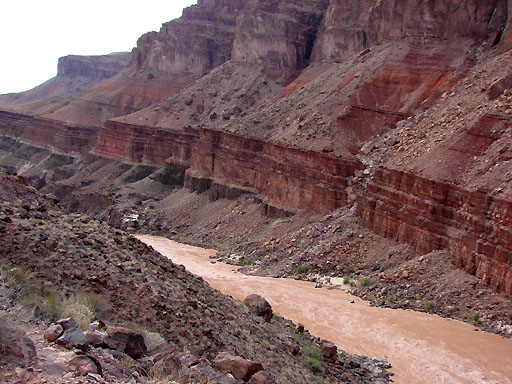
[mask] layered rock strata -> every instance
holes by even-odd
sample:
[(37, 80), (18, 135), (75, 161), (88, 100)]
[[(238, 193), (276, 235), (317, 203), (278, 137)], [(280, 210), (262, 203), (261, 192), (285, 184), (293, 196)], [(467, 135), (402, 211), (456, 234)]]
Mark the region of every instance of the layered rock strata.
[[(131, 125), (113, 121), (108, 121), (100, 136), (94, 150), (97, 154), (108, 156), (113, 155), (126, 161), (162, 165), (166, 162), (189, 166), (186, 174), (187, 178), (213, 180), (218, 183), (261, 195), (274, 205), (305, 210), (315, 213), (326, 213), (346, 203), (345, 189), (348, 177), (356, 170), (363, 167), (357, 160), (337, 157), (331, 155), (284, 146), (252, 138), (243, 137), (212, 129), (188, 129), (181, 132), (176, 132), (155, 128)], [(195, 183), (189, 180), (188, 183), (191, 187)]]
[(0, 126), (3, 134), (38, 146), (60, 152), (82, 152), (91, 148), (95, 141), (96, 128), (92, 127), (76, 126), (59, 121), (6, 111), (0, 111)]

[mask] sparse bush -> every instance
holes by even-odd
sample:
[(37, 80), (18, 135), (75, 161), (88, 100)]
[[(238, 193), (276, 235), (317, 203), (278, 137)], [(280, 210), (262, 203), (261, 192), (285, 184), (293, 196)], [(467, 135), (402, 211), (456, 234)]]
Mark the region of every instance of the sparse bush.
[(147, 349), (150, 351), (165, 343), (165, 339), (158, 333), (149, 331), (140, 325), (133, 322), (131, 322), (124, 325), (124, 327), (140, 334), (143, 336)]
[(322, 367), (319, 359), (315, 357), (309, 357), (306, 362), (309, 367), (313, 372), (318, 373), (322, 372)]
[(372, 282), (372, 279), (368, 277), (362, 277), (360, 281), (360, 284), (361, 288), (365, 288), (371, 286)]
[(274, 313), (272, 317), (272, 318), (275, 322), (279, 322), (278, 323), (282, 321), (282, 317)]
[(62, 309), (61, 301), (59, 296), (55, 292), (50, 292), (45, 295), (38, 292), (36, 293), (30, 293), (23, 296), (20, 300), (20, 304), (25, 305), (35, 304), (40, 308), (43, 315), (46, 320), (50, 322), (56, 321), (61, 315)]
[(389, 295), (387, 299), (387, 300), (390, 304), (394, 303), (395, 299), (396, 298), (392, 295)]
[(255, 261), (251, 259), (244, 259), (243, 264), (247, 266), (253, 266), (255, 265)]
[(147, 349), (150, 351), (165, 343), (166, 342), (165, 340), (159, 333), (155, 332), (145, 331), (143, 334), (144, 339)]
[(92, 292), (83, 292), (70, 298), (70, 300), (83, 305), (87, 307), (92, 311), (95, 316), (102, 318), (106, 317), (110, 312), (110, 305), (107, 299), (103, 296), (99, 294)]
[(10, 269), (9, 269), (6, 274), (11, 283), (19, 285), (26, 285), (29, 283), (29, 279), (25, 271), (22, 267), (14, 267)]
[(64, 309), (62, 313), (62, 317), (69, 317), (73, 318), (82, 329), (86, 330), (88, 326), (94, 319), (94, 314), (88, 306), (75, 302), (66, 302), (63, 307)]
[(309, 268), (307, 267), (309, 266), (302, 264), (304, 265), (301, 265), (297, 266), (296, 271), (297, 274), (305, 274), (307, 273)]
[(344, 276), (343, 279), (343, 284), (347, 285), (348, 284), (349, 284), (351, 280), (350, 281), (350, 277), (346, 276)]
[(512, 320), (512, 310), (508, 312), (507, 317), (510, 319), (508, 320)]
[(49, 321), (56, 321), (61, 314), (62, 309), (61, 300), (59, 296), (55, 292), (50, 292), (45, 296), (41, 305), (40, 306), (41, 310), (47, 315)]
[(39, 289), (29, 281), (31, 280), (25, 270), (22, 267), (16, 266), (6, 271), (7, 280), (10, 290), (9, 296), (11, 300), (19, 301), (28, 295), (34, 295), (39, 293)]
[(474, 313), (472, 316), (473, 321), (477, 324), (481, 324), (480, 315), (478, 313)]
[(448, 305), (444, 307), (445, 311), (450, 312), (453, 310), (453, 307), (449, 305)]
[(435, 304), (431, 301), (427, 301), (429, 300), (425, 301), (424, 302), (424, 306), (425, 310), (429, 311), (433, 309), (434, 305)]

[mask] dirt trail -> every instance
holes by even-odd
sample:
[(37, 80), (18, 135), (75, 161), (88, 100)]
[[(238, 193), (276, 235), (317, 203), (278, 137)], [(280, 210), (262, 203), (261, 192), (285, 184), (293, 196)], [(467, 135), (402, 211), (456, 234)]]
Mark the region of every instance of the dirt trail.
[(339, 290), (315, 289), (312, 283), (287, 279), (278, 279), (247, 276), (234, 271), (234, 267), (226, 264), (212, 262), (209, 258), (215, 251), (183, 245), (161, 237), (143, 235), (138, 238), (178, 264), (182, 264), (191, 272), (204, 278), (215, 288), (237, 299), (244, 299), (248, 294), (255, 293), (262, 295), (270, 302), (275, 312), (293, 321), (302, 323), (312, 334), (334, 342), (346, 352), (365, 355), (376, 358), (385, 358), (393, 365), (394, 383), (512, 383), (512, 341), (493, 334), (478, 332), (469, 324), (419, 312), (372, 307), (368, 303)]

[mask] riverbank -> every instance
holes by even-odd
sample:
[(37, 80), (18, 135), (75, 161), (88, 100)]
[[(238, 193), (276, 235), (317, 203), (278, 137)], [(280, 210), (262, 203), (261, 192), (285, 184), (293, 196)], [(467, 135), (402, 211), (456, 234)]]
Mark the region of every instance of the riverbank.
[(317, 289), (311, 282), (265, 277), (249, 276), (236, 272), (237, 267), (212, 260), (215, 252), (172, 243), (168, 239), (151, 236), (138, 236), (145, 242), (177, 263), (185, 265), (190, 271), (204, 278), (215, 288), (240, 300), (249, 293), (257, 293), (267, 298), (277, 313), (296, 322), (302, 323), (314, 335), (333, 341), (341, 348), (353, 353), (388, 359), (393, 367), (394, 383), (427, 383), (438, 382), (483, 383), (490, 382), (510, 383), (512, 375), (512, 341), (485, 332), (475, 332), (471, 325), (420, 312), (379, 308), (339, 290)]

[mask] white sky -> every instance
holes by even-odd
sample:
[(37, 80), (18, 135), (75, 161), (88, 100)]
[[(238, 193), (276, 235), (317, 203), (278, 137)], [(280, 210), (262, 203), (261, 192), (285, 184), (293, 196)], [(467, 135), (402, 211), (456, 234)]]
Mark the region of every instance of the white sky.
[(136, 46), (137, 39), (143, 34), (153, 30), (158, 31), (163, 23), (181, 16), (182, 9), (198, 2), (193, 0), (90, 0), (84, 1), (62, 0), (0, 0), (0, 94), (29, 90), (56, 75), (58, 58), (69, 54), (80, 55), (99, 55), (123, 51), (129, 51)]

